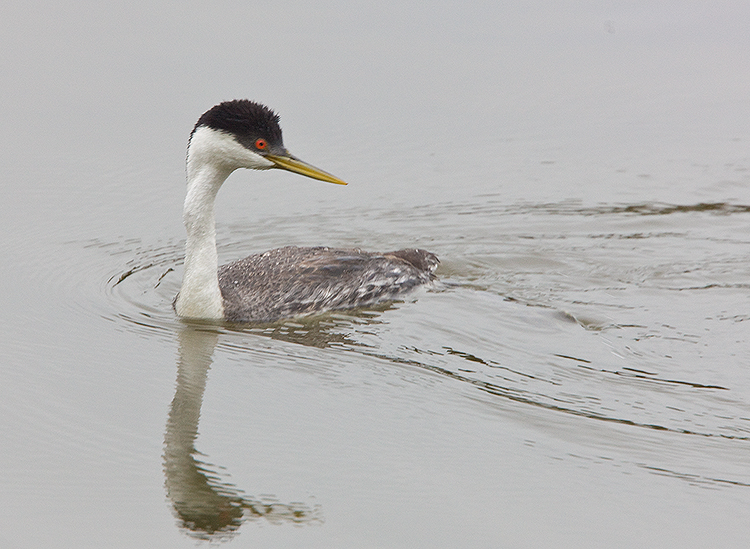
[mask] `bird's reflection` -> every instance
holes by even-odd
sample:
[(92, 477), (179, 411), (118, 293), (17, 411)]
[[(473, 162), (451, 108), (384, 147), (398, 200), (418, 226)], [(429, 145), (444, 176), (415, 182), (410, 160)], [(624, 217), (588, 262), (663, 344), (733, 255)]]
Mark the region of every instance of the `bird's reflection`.
[(298, 503), (280, 503), (271, 496), (260, 498), (246, 495), (234, 485), (221, 480), (216, 470), (220, 468), (207, 463), (195, 447), (203, 395), (214, 350), (221, 334), (220, 328), (207, 325), (184, 324), (179, 336), (178, 370), (175, 395), (171, 407), (166, 428), (164, 460), (167, 493), (182, 527), (191, 535), (200, 539), (215, 540), (231, 536), (247, 520), (263, 520), (274, 523), (288, 522), (298, 524), (322, 521), (319, 507)]

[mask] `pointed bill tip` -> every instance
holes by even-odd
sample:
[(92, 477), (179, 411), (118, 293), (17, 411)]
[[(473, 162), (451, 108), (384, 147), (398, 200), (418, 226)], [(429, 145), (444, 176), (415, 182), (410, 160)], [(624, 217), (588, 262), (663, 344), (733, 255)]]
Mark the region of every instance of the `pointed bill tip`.
[(278, 168), (297, 173), (304, 176), (323, 181), (341, 185), (347, 185), (347, 183), (333, 175), (307, 163), (291, 155), (273, 155), (269, 154), (264, 157), (273, 162)]

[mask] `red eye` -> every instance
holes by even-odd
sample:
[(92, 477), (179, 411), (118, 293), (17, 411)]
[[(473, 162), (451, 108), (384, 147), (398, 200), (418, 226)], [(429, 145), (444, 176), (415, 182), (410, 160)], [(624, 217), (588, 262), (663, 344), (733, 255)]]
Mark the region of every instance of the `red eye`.
[(260, 138), (255, 141), (255, 145), (256, 149), (260, 150), (264, 150), (267, 149), (268, 145), (267, 141), (264, 139)]

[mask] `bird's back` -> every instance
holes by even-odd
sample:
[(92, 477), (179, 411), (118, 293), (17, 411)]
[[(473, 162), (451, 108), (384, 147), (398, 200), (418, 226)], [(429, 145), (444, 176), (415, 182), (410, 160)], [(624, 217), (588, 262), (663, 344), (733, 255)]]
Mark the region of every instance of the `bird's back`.
[(434, 278), (433, 273), (438, 264), (438, 258), (433, 253), (418, 249), (408, 249), (380, 254), (364, 252), (358, 249), (336, 249), (324, 247), (301, 248), (297, 247), (284, 247), (248, 257), (220, 267), (218, 273), (226, 320), (241, 322), (272, 322), (279, 319), (329, 310), (355, 308), (393, 299)]

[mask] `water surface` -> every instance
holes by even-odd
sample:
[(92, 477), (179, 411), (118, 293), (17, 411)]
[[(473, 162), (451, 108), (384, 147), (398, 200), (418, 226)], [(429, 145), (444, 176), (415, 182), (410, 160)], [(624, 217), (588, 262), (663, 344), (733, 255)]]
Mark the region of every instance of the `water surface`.
[[(183, 4), (177, 9), (134, 3), (122, 8), (82, 2), (59, 8), (12, 3), (1, 8), (3, 120), (2, 306), (0, 545), (11, 547), (186, 546), (222, 540), (235, 547), (666, 547), (743, 546), (750, 533), (750, 266), (750, 184), (747, 7), (741, 3), (528, 4), (476, 3), (245, 6)], [(197, 117), (216, 102), (238, 96), (264, 101), (280, 111), (289, 150), (351, 183), (342, 188), (281, 173), (235, 172), (218, 195), (218, 242), (221, 262), (286, 244), (352, 246), (379, 251), (417, 245), (440, 255), (439, 282), (397, 303), (259, 327), (180, 322), (170, 307), (181, 281), (184, 238), (181, 223), (185, 142)]]

